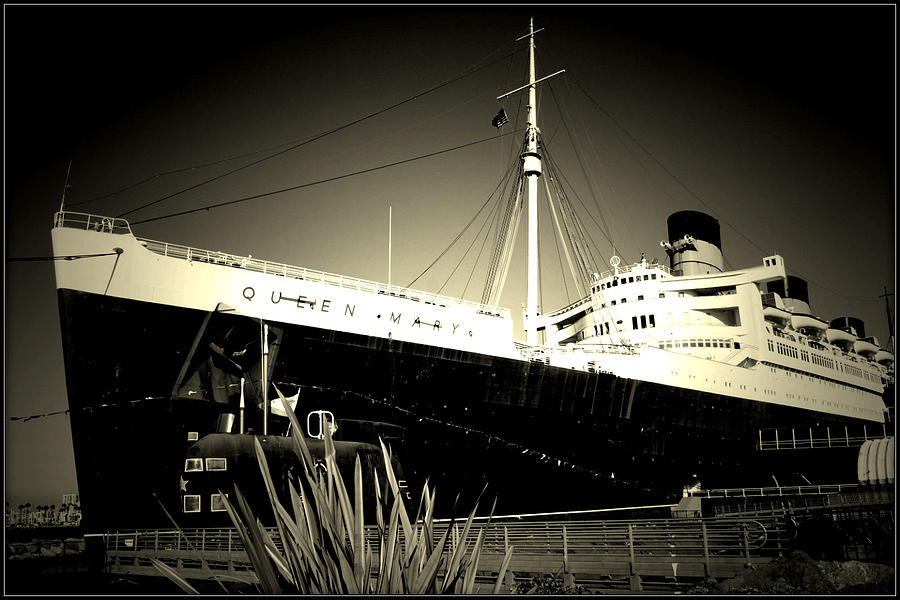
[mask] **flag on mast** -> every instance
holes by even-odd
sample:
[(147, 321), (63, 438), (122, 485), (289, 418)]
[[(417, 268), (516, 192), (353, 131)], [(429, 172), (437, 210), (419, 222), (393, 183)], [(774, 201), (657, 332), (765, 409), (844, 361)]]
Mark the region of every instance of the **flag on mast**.
[(499, 129), (505, 124), (509, 121), (509, 119), (505, 111), (502, 107), (497, 114), (492, 120), (492, 125), (498, 129)]

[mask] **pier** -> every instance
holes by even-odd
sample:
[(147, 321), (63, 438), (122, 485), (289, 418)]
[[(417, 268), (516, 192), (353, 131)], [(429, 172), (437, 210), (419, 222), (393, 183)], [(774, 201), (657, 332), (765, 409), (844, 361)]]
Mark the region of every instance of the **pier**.
[[(514, 547), (503, 589), (510, 591), (515, 581), (550, 574), (595, 591), (633, 593), (684, 591), (706, 578), (727, 579), (766, 564), (793, 550), (803, 548), (825, 532), (833, 536), (842, 526), (859, 529), (864, 523), (889, 526), (893, 537), (894, 495), (890, 490), (862, 490), (853, 485), (827, 487), (709, 490), (689, 495), (673, 513), (683, 518), (616, 520), (496, 520), (487, 526), (477, 578), (486, 585), (495, 578), (507, 548)], [(107, 572), (120, 575), (162, 576), (149, 560), (153, 557), (174, 568), (187, 579), (257, 583), (256, 576), (237, 533), (231, 528), (215, 529), (169, 529), (120, 531), (104, 534)], [(880, 550), (862, 540), (840, 538), (827, 540), (843, 554), (841, 559), (877, 559)], [(370, 526), (365, 538), (378, 559), (378, 530)], [(464, 523), (455, 523), (448, 542), (451, 549)], [(445, 533), (448, 523), (434, 523), (436, 538)], [(680, 510), (692, 504), (697, 514), (687, 519)], [(276, 528), (268, 530), (277, 547), (282, 548)], [(711, 516), (698, 517), (700, 503)], [(472, 526), (476, 532), (486, 524), (476, 522)]]
[[(678, 587), (709, 577), (727, 578), (738, 574), (751, 565), (763, 564), (779, 556), (787, 543), (781, 518), (764, 519), (673, 519), (630, 521), (602, 521), (507, 523), (492, 523), (486, 533), (478, 572), (487, 578), (497, 573), (507, 548), (515, 548), (508, 571), (518, 575), (556, 574), (566, 577), (568, 581), (596, 588), (619, 588), (629, 591)], [(187, 579), (220, 579), (254, 584), (257, 580), (237, 533), (231, 528), (221, 529), (166, 530), (144, 530), (110, 533), (105, 536), (108, 569), (111, 573), (141, 575), (160, 575), (149, 559), (156, 558), (174, 568)], [(371, 527), (367, 532), (367, 540), (377, 556), (377, 531)], [(447, 524), (437, 524), (435, 533), (438, 537), (446, 530)], [(280, 549), (277, 530), (271, 529), (269, 533)], [(454, 524), (455, 531), (461, 531), (463, 523)], [(512, 585), (513, 577), (507, 577), (507, 584)], [(475, 523), (475, 531), (485, 525)], [(451, 532), (450, 546), (455, 542)]]

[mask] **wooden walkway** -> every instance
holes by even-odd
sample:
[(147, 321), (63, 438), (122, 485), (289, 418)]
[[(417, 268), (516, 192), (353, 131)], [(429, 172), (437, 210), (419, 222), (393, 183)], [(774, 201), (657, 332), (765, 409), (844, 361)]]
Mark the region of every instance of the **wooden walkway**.
[[(724, 578), (737, 575), (750, 566), (763, 564), (776, 558), (788, 545), (783, 519), (771, 517), (763, 519), (675, 519), (628, 521), (528, 522), (492, 523), (487, 529), (478, 573), (486, 577), (497, 573), (507, 548), (514, 547), (509, 572), (519, 579), (545, 574), (555, 574), (590, 587), (615, 588), (635, 592), (696, 582), (706, 577)], [(160, 576), (148, 558), (156, 558), (176, 569), (188, 579), (220, 579), (255, 583), (256, 579), (236, 531), (230, 529), (146, 530), (111, 533), (106, 536), (108, 569), (112, 573)], [(372, 548), (378, 548), (377, 531), (373, 528), (366, 533)], [(438, 536), (445, 530), (447, 524), (437, 524)], [(269, 531), (280, 548), (275, 529)], [(473, 524), (476, 531), (485, 525)], [(462, 524), (453, 527), (461, 531)]]

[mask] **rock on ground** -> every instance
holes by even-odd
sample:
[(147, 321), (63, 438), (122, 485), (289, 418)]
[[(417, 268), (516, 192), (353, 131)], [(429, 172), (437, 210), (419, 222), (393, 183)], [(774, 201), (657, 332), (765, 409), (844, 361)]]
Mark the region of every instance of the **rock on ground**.
[(801, 551), (795, 551), (737, 577), (720, 582), (710, 578), (691, 589), (689, 593), (726, 594), (890, 594), (895, 593), (894, 569), (884, 565), (854, 561), (843, 562), (835, 561), (816, 561)]

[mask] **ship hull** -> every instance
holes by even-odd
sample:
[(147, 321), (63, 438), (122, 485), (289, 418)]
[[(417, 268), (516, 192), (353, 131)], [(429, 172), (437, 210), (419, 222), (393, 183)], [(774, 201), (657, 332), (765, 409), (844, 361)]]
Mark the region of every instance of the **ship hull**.
[[(545, 512), (677, 502), (684, 486), (698, 479), (707, 487), (771, 485), (773, 474), (783, 479), (796, 472), (819, 482), (853, 480), (856, 449), (830, 449), (828, 458), (793, 464), (803, 453), (777, 458), (756, 448), (760, 428), (841, 425), (853, 421), (790, 407), (509, 358), (286, 323), (272, 323), (271, 382), (301, 394), (297, 412), (302, 423), (310, 410), (330, 410), (340, 423), (335, 439), (375, 443), (383, 436), (395, 452), (414, 496), (425, 480), (438, 489), (439, 514), (448, 514), (458, 493), (463, 507), (470, 507), (486, 484), (488, 498), (498, 497), (497, 514)], [(193, 438), (221, 431), (221, 414), (240, 416), (240, 376), (246, 377), (244, 427), (281, 435), (287, 420), (269, 415), (264, 421), (253, 386), (258, 386), (259, 322), (237, 314), (204, 311), (63, 289), (58, 291), (77, 474), (86, 530), (159, 526), (225, 524), (223, 513), (182, 515), (183, 476), (184, 458)]]

